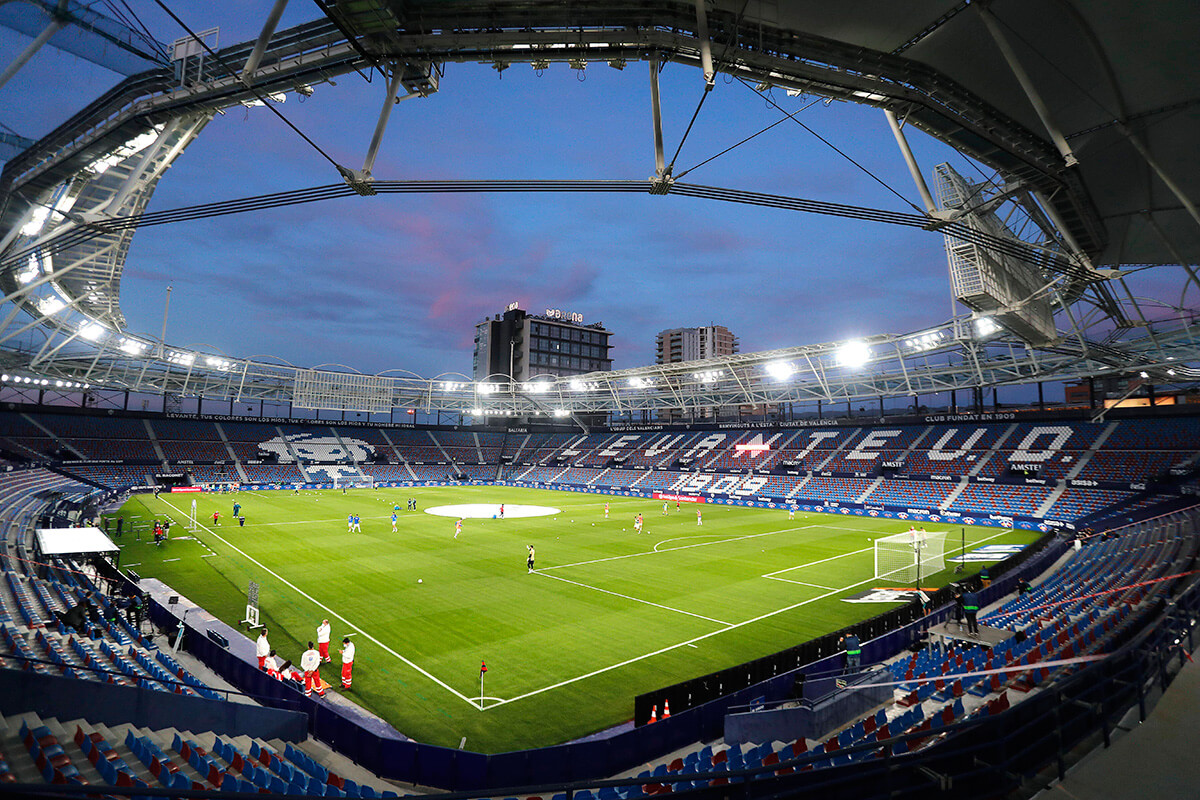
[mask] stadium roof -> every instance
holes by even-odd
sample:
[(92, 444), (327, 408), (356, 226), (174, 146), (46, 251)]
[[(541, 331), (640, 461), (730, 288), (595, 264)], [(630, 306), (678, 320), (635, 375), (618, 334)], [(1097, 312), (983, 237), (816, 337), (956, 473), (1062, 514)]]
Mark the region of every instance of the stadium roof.
[[(360, 410), (406, 405), (470, 412), (507, 395), (508, 411), (598, 411), (854, 398), (1150, 370), (1160, 382), (1194, 377), (1193, 298), (1200, 285), (1192, 266), (1200, 261), (1200, 217), (1194, 205), (1200, 163), (1189, 151), (1200, 135), (1200, 78), (1191, 66), (1200, 7), (1193, 3), (946, 2), (662, 2), (631, 5), (593, 0), (571, 2), (354, 0), (321, 4), (328, 17), (272, 35), (262, 50), (250, 42), (192, 57), (130, 77), (5, 165), (0, 213), (0, 288), (13, 308), (0, 339), (4, 367), (68, 380), (153, 391), (292, 400)], [(642, 369), (553, 384), (554, 409), (534, 397), (548, 391), (395, 378), (359, 379), (346, 400), (347, 380), (340, 374), (189, 352), (125, 329), (118, 301), (121, 272), (131, 237), (139, 226), (353, 194), (460, 191), (646, 191), (823, 213), (938, 230), (991, 267), (1002, 283), (1022, 271), (1026, 280), (994, 309), (1004, 325), (998, 333), (980, 333), (981, 307), (925, 331), (871, 338), (873, 367), (866, 373), (845, 369), (841, 342), (740, 356), (673, 373)], [(938, 184), (938, 205), (914, 167), (913, 215), (685, 184), (661, 169), (649, 186), (635, 182), (385, 182), (372, 179), (369, 153), (361, 170), (338, 164), (344, 183), (290, 194), (163, 212), (146, 211), (157, 181), (217, 111), (233, 105), (263, 103), (355, 69), (382, 72), (396, 93), (436, 93), (443, 64), (459, 60), (493, 65), (585, 61), (673, 60), (768, 87), (882, 107), (895, 125), (900, 159), (905, 125), (925, 130), (995, 171), (988, 181)], [(762, 392), (764, 369), (783, 361), (793, 377), (785, 388)], [(962, 189), (959, 206), (944, 203), (944, 192)], [(31, 346), (30, 330), (45, 337)]]

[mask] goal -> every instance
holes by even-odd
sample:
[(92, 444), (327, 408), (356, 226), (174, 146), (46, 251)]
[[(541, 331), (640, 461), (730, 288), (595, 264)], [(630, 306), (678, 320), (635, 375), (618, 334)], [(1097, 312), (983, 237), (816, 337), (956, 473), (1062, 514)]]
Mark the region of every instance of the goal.
[(919, 575), (928, 575), (945, 570), (944, 549), (946, 533), (942, 531), (930, 532), (919, 530), (912, 531), (876, 539), (874, 546), (875, 578), (890, 577), (904, 581), (915, 581)]
[(333, 480), (333, 485), (334, 489), (356, 488), (375, 488), (375, 480), (373, 476), (367, 475), (358, 475), (354, 476), (336, 475)]

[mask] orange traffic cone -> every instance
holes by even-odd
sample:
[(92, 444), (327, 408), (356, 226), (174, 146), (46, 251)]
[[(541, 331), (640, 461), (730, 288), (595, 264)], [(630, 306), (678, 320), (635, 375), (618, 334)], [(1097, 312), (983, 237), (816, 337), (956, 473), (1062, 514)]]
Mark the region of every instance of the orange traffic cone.
[(664, 700), (664, 711), (662, 717), (664, 720), (670, 717), (669, 704), (669, 700)]
[(652, 708), (651, 714), (649, 719), (648, 724), (654, 724), (657, 720), (657, 705), (655, 704)]

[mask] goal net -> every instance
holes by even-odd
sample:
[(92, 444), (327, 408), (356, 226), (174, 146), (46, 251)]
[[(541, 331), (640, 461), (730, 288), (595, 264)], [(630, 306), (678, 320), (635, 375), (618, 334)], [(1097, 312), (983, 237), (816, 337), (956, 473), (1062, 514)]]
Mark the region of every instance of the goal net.
[(919, 575), (928, 575), (945, 570), (944, 549), (946, 533), (942, 531), (932, 532), (912, 530), (903, 533), (876, 539), (874, 547), (875, 578), (889, 577), (904, 581), (914, 581)]
[(355, 488), (374, 488), (375, 484), (375, 480), (373, 476), (367, 475), (356, 475), (352, 476), (340, 475), (335, 475), (333, 481), (334, 489)]

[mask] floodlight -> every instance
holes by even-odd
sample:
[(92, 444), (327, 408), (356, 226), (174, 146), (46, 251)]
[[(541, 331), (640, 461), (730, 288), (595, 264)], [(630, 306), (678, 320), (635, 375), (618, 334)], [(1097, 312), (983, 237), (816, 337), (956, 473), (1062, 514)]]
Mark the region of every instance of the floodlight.
[(101, 324), (94, 322), (89, 322), (80, 326), (79, 331), (79, 335), (86, 340), (95, 342), (99, 340), (105, 333), (107, 329)]
[(554, 409), (553, 414), (556, 417), (565, 417), (569, 415), (569, 411), (565, 409)]
[(1176, 374), (1175, 370), (1170, 368), (1166, 371), (1168, 375), (1173, 376)]
[(169, 351), (167, 360), (171, 363), (178, 364), (184, 366), (191, 366), (194, 362), (195, 358), (195, 354), (181, 351)]
[(568, 384), (570, 389), (577, 392), (584, 391), (585, 387), (584, 383), (578, 379), (571, 379)]
[(644, 388), (649, 385), (649, 379), (634, 376), (628, 379), (628, 385), (633, 388)]
[(999, 332), (1001, 328), (991, 317), (980, 317), (975, 320), (976, 335), (980, 338), (987, 337)]
[(119, 349), (128, 354), (133, 355), (138, 355), (142, 353), (148, 348), (147, 344), (135, 339), (128, 338), (124, 338), (119, 345)]
[(38, 299), (36, 304), (40, 312), (47, 317), (55, 314), (59, 311), (63, 309), (66, 305), (62, 299), (56, 296), (49, 296)]
[(7, 374), (2, 374), (4, 375), (0, 375), (0, 381), (7, 382), (9, 381), (10, 376)]
[(784, 361), (774, 361), (765, 365), (766, 372), (772, 377), (781, 381), (789, 379), (796, 371), (792, 363)]
[(483, 415), (483, 410), (477, 407), (472, 409), (471, 410), (471, 414), (477, 416)]
[(482, 382), (477, 385), (477, 392), (483, 395), (487, 395), (495, 393), (500, 390), (498, 384), (492, 383)]
[(523, 384), (523, 390), (529, 393), (537, 394), (541, 394), (549, 391), (552, 385), (551, 381), (541, 380), (536, 381), (529, 381)]
[(859, 340), (853, 340), (842, 345), (838, 352), (838, 363), (848, 368), (859, 368), (866, 365), (871, 359), (872, 353), (869, 343)]

